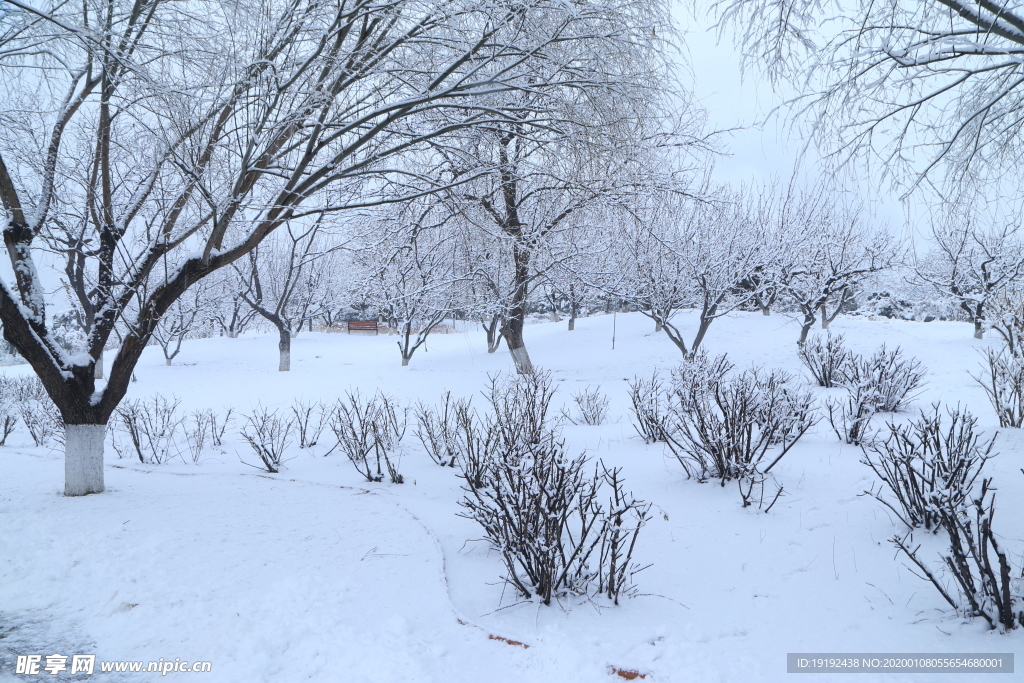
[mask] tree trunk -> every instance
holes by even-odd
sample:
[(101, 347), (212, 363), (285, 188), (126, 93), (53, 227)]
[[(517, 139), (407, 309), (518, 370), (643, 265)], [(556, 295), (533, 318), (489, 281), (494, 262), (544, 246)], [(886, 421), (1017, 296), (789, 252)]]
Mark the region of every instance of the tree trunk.
[(974, 339), (984, 339), (984, 321), (980, 319), (976, 319), (974, 322)]
[(821, 330), (828, 330), (829, 325), (830, 321), (827, 311), (825, 302), (821, 307)]
[(172, 366), (172, 357), (165, 357), (165, 365), (168, 366)]
[(771, 314), (770, 305), (764, 305), (761, 307), (762, 313), (765, 316), (770, 316)]
[(103, 356), (102, 351), (98, 356), (94, 368), (94, 379), (104, 379), (104, 369)]
[(80, 496), (92, 493), (104, 492), (103, 454), (104, 440), (106, 424), (65, 424), (65, 496)]
[(410, 360), (410, 358), (404, 355), (402, 357), (402, 366), (406, 368), (409, 364)]
[(513, 248), (515, 288), (512, 299), (512, 304), (504, 321), (501, 330), (513, 359), (518, 373), (522, 375), (533, 374), (534, 370), (525, 346), (523, 335), (526, 313), (526, 304), (529, 282), (529, 261), (531, 255), (529, 249), (517, 243)]
[(280, 353), (279, 372), (290, 371), (290, 358), (291, 336), (287, 328), (281, 327), (279, 330), (279, 349)]
[(574, 331), (575, 327), (575, 320), (576, 320), (575, 316), (573, 316), (569, 318), (568, 325), (568, 331)]
[(656, 324), (655, 329), (655, 333), (661, 332), (663, 328), (662, 321), (656, 318), (655, 322)]

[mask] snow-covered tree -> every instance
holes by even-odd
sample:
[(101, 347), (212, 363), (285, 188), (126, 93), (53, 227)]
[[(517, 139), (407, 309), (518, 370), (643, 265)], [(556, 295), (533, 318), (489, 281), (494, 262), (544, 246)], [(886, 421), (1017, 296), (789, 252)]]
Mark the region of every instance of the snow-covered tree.
[(455, 310), (457, 297), (463, 277), (457, 270), (457, 234), (448, 224), (453, 218), (440, 205), (428, 199), (398, 206), (380, 216), (378, 233), (384, 233), (387, 237), (376, 245), (355, 246), (356, 256), (368, 276), (364, 283), (366, 298), (380, 310), (400, 337), (398, 344), (403, 366), (408, 366), (413, 355), (427, 340), (429, 334)]
[(321, 232), (321, 221), (317, 220), (304, 225), (289, 223), (280, 231), (248, 254), (247, 267), (235, 266), (241, 285), (239, 293), (244, 302), (274, 327), (278, 334), (279, 371), (290, 371), (291, 339), (301, 331), (302, 325), (311, 319), (314, 302), (318, 301), (323, 272), (318, 266), (318, 261), (331, 250)]
[[(744, 286), (763, 263), (764, 244), (747, 203), (741, 194), (722, 191), (707, 194), (712, 198), (699, 200), (675, 194), (661, 196), (647, 209), (636, 212), (624, 221), (614, 268), (619, 275), (612, 289), (617, 296), (635, 306), (656, 323), (656, 330), (664, 332), (687, 358), (696, 353), (713, 321), (751, 301), (759, 289)], [(689, 341), (677, 322), (679, 310), (690, 308), (698, 310), (698, 325)]]
[[(746, 56), (767, 66), (770, 78), (792, 96), (793, 108), (807, 124), (807, 131), (829, 151), (877, 165), (878, 175), (915, 185), (931, 175), (940, 181), (945, 170), (953, 180), (1006, 177), (1015, 185), (1024, 144), (1019, 114), (1024, 102), (1024, 81), (1019, 56), (1024, 48), (1024, 13), (1019, 3), (1009, 0), (765, 0), (725, 0), (716, 4), (723, 25), (737, 30)], [(801, 84), (802, 91), (792, 92), (793, 83)]]
[[(85, 0), (75, 4), (45, 0), (36, 3), (6, 2), (0, 34), (0, 184), (4, 241), (14, 280), (0, 288), (0, 320), (6, 338), (32, 366), (61, 413), (66, 424), (66, 495), (103, 491), (102, 449), (106, 423), (125, 393), (134, 368), (162, 316), (191, 285), (242, 258), (282, 225), (377, 202), (388, 177), (409, 172), (396, 161), (402, 154), (470, 125), (536, 124), (494, 98), (503, 91), (530, 98), (551, 89), (585, 88), (594, 80), (592, 67), (576, 71), (547, 63), (577, 59), (572, 44), (593, 46), (610, 37), (625, 45), (645, 24), (646, 3), (622, 0), (580, 5), (546, 0), (528, 0), (512, 5), (475, 0), (324, 3), (314, 0), (191, 5), (163, 0)], [(75, 259), (92, 315), (84, 354), (69, 355), (52, 339), (38, 254), (62, 250)], [(94, 367), (117, 324), (126, 328), (104, 386), (96, 385)]]
[(946, 220), (933, 224), (931, 230), (933, 248), (917, 261), (915, 274), (918, 281), (932, 286), (941, 295), (954, 301), (974, 325), (974, 337), (979, 340), (983, 337), (989, 314), (989, 302), (1002, 292), (1014, 292), (1024, 276), (1024, 245), (1018, 235), (1020, 228), (1018, 224), (1004, 224), (997, 226), (982, 226), (973, 218), (965, 216), (959, 211), (948, 212)]

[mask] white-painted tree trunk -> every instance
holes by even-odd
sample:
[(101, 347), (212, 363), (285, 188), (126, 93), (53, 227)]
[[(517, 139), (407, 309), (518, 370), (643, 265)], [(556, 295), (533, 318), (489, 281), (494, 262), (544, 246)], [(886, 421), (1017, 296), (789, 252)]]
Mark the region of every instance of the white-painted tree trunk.
[(106, 425), (100, 424), (73, 425), (65, 424), (65, 496), (79, 496), (104, 491), (103, 459), (104, 438)]
[(104, 379), (104, 368), (103, 355), (101, 351), (94, 367), (94, 379)]
[(517, 370), (517, 374), (533, 374), (534, 370), (531, 360), (525, 347), (518, 347), (520, 348), (509, 349)]
[(284, 349), (280, 351), (279, 371), (290, 371), (290, 349), (284, 350)]

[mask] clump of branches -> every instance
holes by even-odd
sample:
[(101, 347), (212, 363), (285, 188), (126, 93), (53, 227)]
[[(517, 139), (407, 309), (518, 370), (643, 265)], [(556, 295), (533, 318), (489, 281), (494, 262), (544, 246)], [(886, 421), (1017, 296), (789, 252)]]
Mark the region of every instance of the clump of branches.
[(232, 420), (233, 408), (228, 408), (223, 418), (213, 409), (196, 410), (190, 413), (184, 421), (184, 430), (187, 446), (193, 463), (199, 464), (207, 444), (216, 447), (222, 446), (224, 434), (228, 424)]
[(792, 375), (778, 370), (752, 369), (730, 378), (719, 375), (676, 388), (670, 412), (670, 427), (667, 433), (667, 446), (683, 467), (688, 476), (703, 481), (718, 479), (724, 487), (726, 481), (758, 478), (768, 473), (792, 447), (817, 421), (811, 391), (794, 386)]
[[(36, 447), (46, 445), (53, 439), (63, 446), (64, 428), (63, 418), (49, 397), (40, 380), (35, 376), (24, 376), (10, 379), (10, 392), (19, 417), (26, 426)], [(13, 431), (17, 419), (13, 414), (14, 406), (4, 419), (4, 429)]]
[(845, 347), (845, 335), (828, 333), (825, 337), (816, 334), (798, 347), (798, 355), (820, 387), (831, 388), (841, 385), (845, 379), (848, 367), (854, 358), (854, 354)]
[(272, 410), (257, 404), (250, 415), (245, 415), (246, 424), (239, 433), (247, 441), (263, 463), (263, 468), (270, 473), (278, 473), (282, 467), (284, 453), (291, 442), (291, 435), (295, 425), (291, 418), (278, 415), (278, 410)]
[[(695, 397), (707, 395), (715, 387), (720, 385), (735, 367), (724, 353), (712, 359), (704, 350), (700, 350), (680, 363), (677, 367), (671, 370), (671, 380), (666, 392), (669, 409), (675, 411), (688, 411), (696, 409)], [(671, 419), (667, 426), (672, 427)]]
[(926, 372), (918, 359), (904, 358), (899, 347), (889, 352), (884, 344), (870, 357), (854, 356), (847, 365), (840, 383), (847, 391), (846, 400), (830, 400), (825, 403), (831, 425), (839, 438), (847, 444), (860, 445), (867, 439), (871, 417), (878, 412), (897, 412), (908, 402), (917, 396), (916, 392), (921, 386)]
[(298, 430), (299, 440), (299, 449), (311, 448), (317, 444), (326, 426), (327, 418), (327, 412), (321, 401), (307, 402), (296, 399), (291, 408), (294, 418), (294, 422)]
[(917, 396), (916, 392), (922, 385), (926, 372), (919, 360), (912, 358), (904, 358), (899, 347), (889, 352), (884, 344), (870, 357), (855, 356), (848, 365), (842, 383), (844, 387), (865, 386), (872, 392), (876, 412), (897, 412), (908, 402)]
[(961, 509), (969, 499), (976, 481), (980, 477), (983, 466), (991, 456), (996, 436), (985, 441), (976, 429), (977, 419), (968, 412), (959, 408), (948, 411), (949, 425), (944, 427), (939, 404), (933, 404), (931, 412), (921, 412), (920, 418), (905, 426), (888, 423), (888, 436), (862, 446), (864, 457), (863, 462), (875, 472), (894, 500), (880, 490), (874, 489), (868, 492), (891, 510), (903, 523), (912, 528), (919, 527), (936, 532), (941, 528), (940, 522), (945, 511)]
[(0, 381), (0, 446), (5, 445), (7, 437), (14, 431), (17, 424), (19, 403), (17, 381), (7, 376), (1, 376)]
[(177, 413), (180, 400), (176, 398), (169, 399), (157, 394), (148, 399), (126, 400), (117, 408), (115, 424), (128, 436), (128, 445), (115, 437), (112, 443), (120, 458), (128, 457), (133, 454), (144, 464), (161, 464), (181, 454), (176, 444), (175, 436), (185, 418)]
[(666, 393), (664, 383), (656, 369), (649, 380), (638, 377), (628, 384), (633, 413), (635, 418), (634, 427), (646, 444), (665, 440), (667, 411), (666, 406)]
[(840, 440), (848, 444), (859, 445), (868, 438), (871, 417), (875, 414), (877, 406), (876, 395), (871, 386), (861, 384), (846, 387), (847, 395), (845, 399), (827, 399), (825, 405), (829, 422), (837, 436)]
[(440, 466), (456, 467), (460, 450), (460, 430), (468, 421), (471, 425), (470, 401), (466, 399), (453, 399), (450, 392), (445, 392), (440, 408), (436, 410), (420, 401), (413, 412), (417, 423), (416, 434), (431, 459)]
[(537, 369), (534, 373), (522, 375), (518, 374), (508, 375), (499, 374), (489, 375), (489, 386), (483, 394), (492, 407), (495, 418), (494, 426), (500, 431), (500, 436), (505, 443), (510, 444), (521, 440), (530, 443), (538, 443), (548, 429), (547, 420), (550, 404), (555, 392), (550, 371)]
[(992, 528), (995, 508), (995, 497), (990, 478), (982, 481), (980, 495), (965, 506), (955, 507), (943, 506), (938, 509), (938, 525), (946, 532), (949, 545), (947, 551), (940, 556), (943, 568), (952, 576), (954, 589), (950, 589), (939, 573), (930, 567), (920, 556), (920, 545), (912, 544), (912, 532), (905, 537), (895, 536), (892, 541), (939, 592), (949, 605), (963, 617), (982, 617), (992, 629), (1011, 630), (1024, 624), (1024, 597), (1021, 593), (1024, 571), (1013, 566), (997, 541)]
[(399, 407), (393, 398), (381, 393), (364, 400), (357, 391), (347, 393), (345, 399), (340, 399), (332, 409), (329, 424), (337, 440), (336, 448), (340, 447), (359, 473), (370, 482), (382, 482), (386, 471), (392, 483), (399, 484), (404, 483), (404, 477), (398, 471), (400, 456), (398, 449), (407, 427), (407, 409)]
[[(600, 467), (590, 475), (586, 456), (569, 457), (565, 451), (564, 442), (548, 431), (538, 441), (496, 442), (497, 449), (466, 454), (467, 467), (480, 476), (464, 476), (466, 494), (460, 504), (466, 511), (461, 515), (482, 525), (485, 540), (501, 554), (506, 570), (505, 580), (525, 599), (537, 598), (545, 605), (562, 596), (602, 594), (617, 603), (620, 596), (630, 594), (633, 575), (640, 570), (632, 560), (638, 534), (647, 519), (650, 506), (623, 492), (619, 471)], [(612, 489), (607, 506), (601, 502), (602, 487), (606, 485)]]
[(983, 351), (984, 363), (981, 376), (971, 375), (984, 390), (997, 414), (1000, 426), (1018, 428), (1024, 425), (1024, 359), (1011, 352), (1010, 346), (997, 350), (989, 347)]
[(577, 418), (573, 418), (568, 412), (563, 410), (563, 416), (574, 424), (582, 424), (594, 426), (602, 424), (607, 418), (609, 403), (608, 398), (600, 392), (600, 386), (594, 388), (588, 387), (574, 394), (573, 398), (578, 410)]

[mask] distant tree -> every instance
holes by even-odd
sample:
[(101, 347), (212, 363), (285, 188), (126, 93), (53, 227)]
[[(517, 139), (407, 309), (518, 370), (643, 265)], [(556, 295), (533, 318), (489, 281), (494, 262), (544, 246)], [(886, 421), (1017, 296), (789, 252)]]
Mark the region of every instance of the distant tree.
[(321, 232), (321, 220), (300, 226), (289, 222), (283, 230), (249, 253), (247, 268), (235, 266), (242, 286), (239, 293), (243, 301), (275, 328), (279, 339), (279, 371), (290, 371), (291, 339), (296, 336), (310, 317), (313, 304), (319, 297), (322, 272), (316, 264), (330, 250)]
[(974, 325), (974, 338), (983, 338), (991, 300), (1002, 291), (1012, 291), (1024, 278), (1024, 244), (1019, 238), (1020, 224), (982, 227), (974, 219), (952, 210), (945, 220), (931, 226), (933, 248), (917, 261), (914, 272), (918, 281), (933, 286), (938, 293), (953, 300)]
[[(761, 264), (764, 247), (747, 204), (742, 196), (722, 189), (715, 193), (707, 192), (711, 200), (700, 200), (674, 195), (664, 196), (646, 211), (634, 213), (625, 223), (618, 239), (619, 257), (613, 264), (619, 276), (611, 288), (615, 295), (635, 306), (656, 323), (656, 331), (663, 331), (687, 358), (697, 352), (713, 321), (741, 307), (753, 299), (759, 289), (740, 286), (752, 281), (752, 276)], [(698, 311), (698, 327), (689, 341), (676, 321), (677, 313), (689, 307)]]

